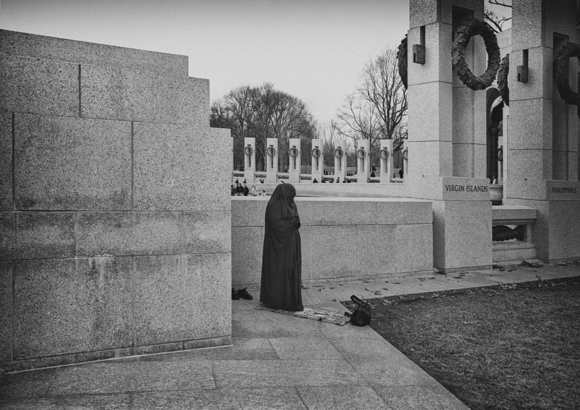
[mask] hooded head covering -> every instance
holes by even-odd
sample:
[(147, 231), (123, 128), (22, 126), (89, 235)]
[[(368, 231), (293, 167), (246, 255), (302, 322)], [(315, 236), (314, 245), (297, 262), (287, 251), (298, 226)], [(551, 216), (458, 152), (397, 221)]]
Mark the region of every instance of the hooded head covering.
[(298, 213), (296, 205), (294, 199), (296, 195), (296, 191), (293, 185), (284, 183), (277, 186), (272, 195), (269, 201), (268, 206), (269, 207), (275, 202), (280, 202), (282, 213), (283, 219), (298, 217)]

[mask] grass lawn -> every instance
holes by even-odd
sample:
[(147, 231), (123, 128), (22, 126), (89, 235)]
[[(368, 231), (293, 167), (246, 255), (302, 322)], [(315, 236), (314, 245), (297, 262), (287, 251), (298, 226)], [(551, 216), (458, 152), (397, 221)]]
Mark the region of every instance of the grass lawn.
[(438, 381), (472, 409), (580, 409), (580, 277), (562, 280), (547, 281), (427, 294), (417, 296), (383, 298), (369, 300), (374, 305), (371, 327)]

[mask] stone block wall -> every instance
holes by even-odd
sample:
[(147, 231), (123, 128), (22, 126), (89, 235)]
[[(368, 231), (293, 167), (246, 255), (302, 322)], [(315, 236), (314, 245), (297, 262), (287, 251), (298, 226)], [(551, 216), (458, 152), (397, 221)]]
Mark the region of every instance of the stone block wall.
[[(384, 198), (325, 198), (297, 197), (296, 201), (301, 220), (302, 278), (304, 284), (314, 284), (373, 279), (433, 271), (433, 212), (431, 202), (406, 199)], [(232, 281), (234, 286), (259, 286), (261, 277), (262, 255), (265, 225), (265, 212), (269, 197), (232, 197)]]
[[(576, 106), (565, 104), (554, 81), (553, 63), (560, 49), (567, 42), (580, 43), (580, 36), (576, 27), (577, 2), (570, 0), (513, 0), (511, 40), (510, 68), (526, 63), (524, 56), (528, 55), (528, 82), (517, 82), (517, 71), (510, 69), (508, 81), (510, 85), (509, 134), (507, 141), (508, 151), (508, 174), (505, 198), (505, 204), (530, 207), (537, 210), (537, 219), (533, 227), (533, 236), (538, 258), (546, 262), (579, 258), (580, 254), (580, 220), (577, 216), (580, 211), (580, 190), (578, 158), (579, 140), (579, 123)], [(577, 90), (579, 70), (572, 57), (569, 63), (569, 81), (572, 89)]]
[(231, 344), (231, 204), (229, 190), (231, 140), (227, 131), (209, 128), (209, 80), (187, 77), (187, 57), (31, 35), (0, 30), (0, 367), (10, 371), (138, 354)]

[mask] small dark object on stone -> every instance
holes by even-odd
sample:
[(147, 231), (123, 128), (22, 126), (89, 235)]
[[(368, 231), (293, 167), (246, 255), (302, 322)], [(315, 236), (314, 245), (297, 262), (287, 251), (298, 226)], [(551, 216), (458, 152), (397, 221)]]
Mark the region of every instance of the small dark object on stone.
[(371, 307), (370, 303), (363, 301), (354, 295), (352, 295), (351, 298), (352, 302), (357, 306), (355, 310), (350, 317), (350, 321), (353, 325), (362, 327), (368, 325), (371, 320)]
[(244, 299), (248, 300), (252, 300), (254, 298), (247, 292), (247, 288), (242, 288), (244, 289), (239, 289), (237, 292), (238, 296)]
[(237, 291), (233, 288), (232, 289), (232, 299), (235, 300), (239, 300), (240, 298), (240, 297)]

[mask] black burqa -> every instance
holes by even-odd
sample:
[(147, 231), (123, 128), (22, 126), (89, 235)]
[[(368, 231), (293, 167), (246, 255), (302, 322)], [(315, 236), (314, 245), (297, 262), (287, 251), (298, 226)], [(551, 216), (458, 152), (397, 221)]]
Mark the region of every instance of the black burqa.
[(263, 251), (260, 301), (267, 307), (274, 309), (281, 309), (289, 311), (303, 311), (301, 292), (301, 240), (299, 232), (300, 220), (294, 198), (296, 194), (295, 188), (290, 184), (283, 184), (277, 186), (271, 197), (266, 208), (264, 245)]

